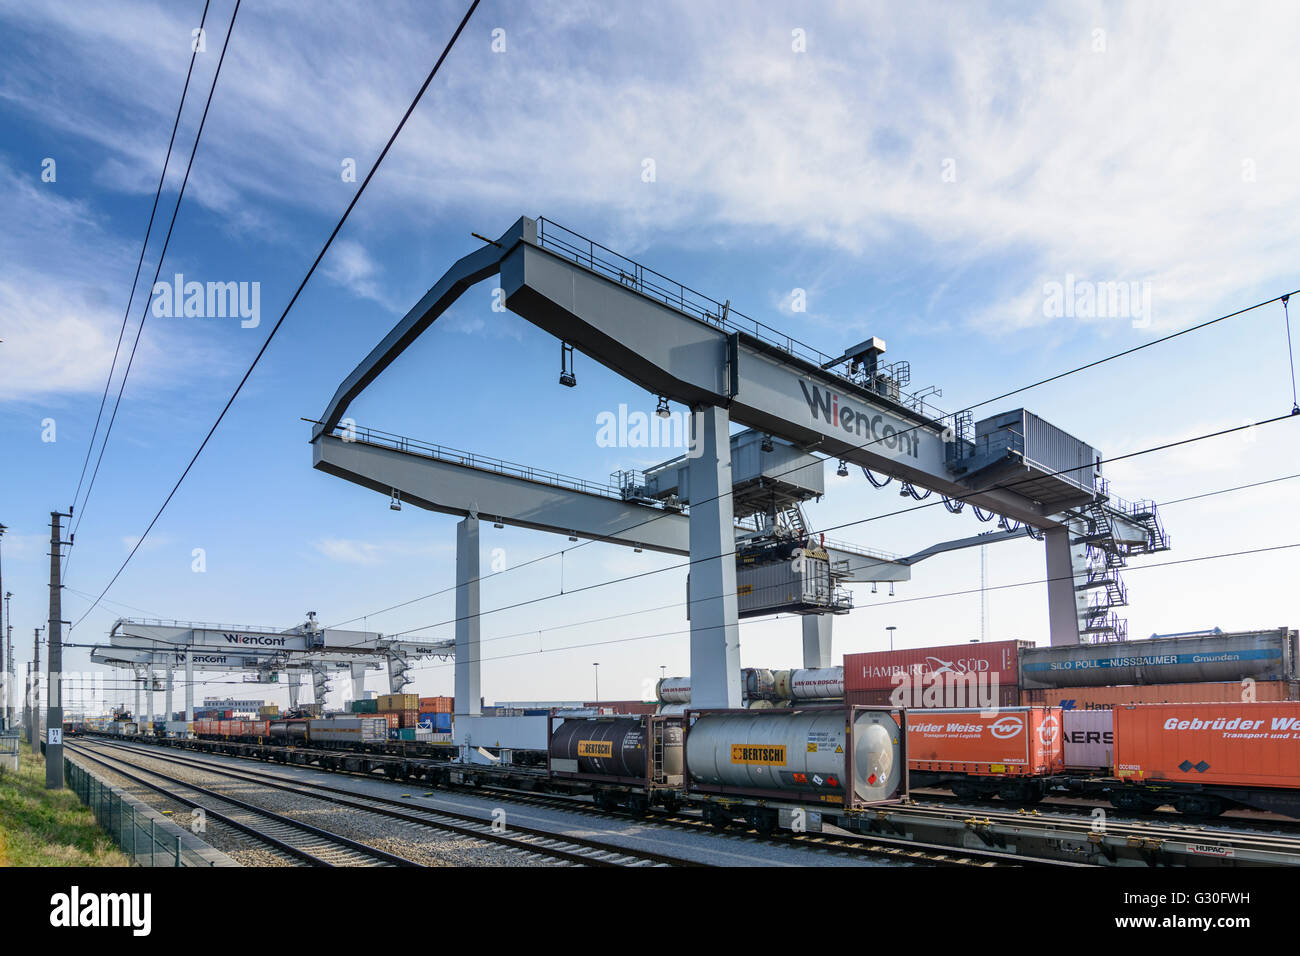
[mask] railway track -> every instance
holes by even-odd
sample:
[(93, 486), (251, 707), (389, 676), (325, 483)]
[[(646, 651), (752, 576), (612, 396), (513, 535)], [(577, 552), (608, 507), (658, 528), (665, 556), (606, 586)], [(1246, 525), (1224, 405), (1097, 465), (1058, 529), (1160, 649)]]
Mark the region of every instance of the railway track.
[[(636, 818), (647, 823), (684, 832), (707, 832), (727, 840), (756, 844), (777, 844), (854, 859), (865, 856), (889, 863), (949, 867), (1046, 866), (1081, 866), (1076, 862), (1032, 859), (992, 848), (984, 849), (957, 848), (921, 842), (903, 837), (875, 836), (866, 837), (849, 834), (775, 832), (764, 834), (738, 823), (726, 830), (720, 830), (691, 813), (671, 813), (655, 808)], [(609, 814), (582, 798), (479, 785), (468, 790), (475, 793), (491, 792), (513, 803), (584, 814), (607, 819)], [(225, 771), (286, 786), (281, 776), (251, 770)], [(156, 759), (201, 765), (206, 769), (214, 767), (226, 770), (225, 765), (204, 759), (183, 760), (151, 754)], [(357, 796), (352, 790), (314, 785), (300, 790), (314, 795), (323, 792)], [(388, 803), (412, 809), (408, 803), (368, 795), (362, 799)], [(327, 771), (371, 780), (381, 779), (372, 774), (334, 770)], [(140, 747), (109, 743), (106, 745), (143, 752)], [(476, 820), (465, 815), (450, 814)]]
[(356, 866), (421, 866), (412, 860), (359, 842), (255, 805), (126, 761), (98, 756), (79, 746), (68, 744), (67, 749), (82, 759), (98, 764), (118, 775), (156, 792), (177, 803), (202, 810), (205, 815), (247, 835), (278, 853), (306, 865), (321, 867)]
[(522, 850), (574, 865), (628, 867), (702, 866), (697, 861), (664, 853), (618, 847), (589, 838), (555, 834), (541, 829), (517, 826), (499, 827), (476, 816), (442, 809), (434, 810), (413, 806), (408, 802), (321, 784), (303, 785), (290, 782), (280, 776), (252, 770), (235, 769), (214, 761), (166, 756), (145, 748), (101, 741), (96, 745), (164, 763), (183, 766), (229, 779), (242, 781), (407, 823), (431, 828)]

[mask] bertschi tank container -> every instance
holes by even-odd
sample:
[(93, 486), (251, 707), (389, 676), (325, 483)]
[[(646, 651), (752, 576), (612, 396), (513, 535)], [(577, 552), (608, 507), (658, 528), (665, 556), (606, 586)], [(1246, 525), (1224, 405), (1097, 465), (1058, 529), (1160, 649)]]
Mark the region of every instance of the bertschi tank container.
[(1237, 681), (1246, 678), (1262, 681), (1297, 681), (1297, 631), (1280, 628), (1273, 630), (1169, 637), (1109, 644), (1033, 648), (1020, 655), (1021, 687), (1027, 688)]
[[(682, 719), (637, 715), (569, 718), (551, 726), (549, 751), (550, 772), (557, 776), (591, 777), (605, 780), (616, 779), (641, 785), (660, 786), (681, 786), (683, 777), (683, 738)], [(660, 754), (658, 766), (654, 763), (656, 750)]]
[(1300, 702), (1142, 705), (1115, 709), (1115, 775), (1132, 782), (1155, 781), (1207, 785), (1300, 789)]
[(990, 711), (974, 709), (941, 709), (909, 712), (908, 731), (909, 768), (913, 771), (940, 773), (948, 772), (978, 776), (1039, 776), (1059, 772), (1064, 768), (1061, 712), (1059, 708), (1023, 707)]
[(687, 788), (696, 792), (842, 805), (851, 808), (893, 801), (906, 796), (905, 742), (898, 725), (906, 723), (905, 715), (885, 709), (826, 707), (801, 710), (689, 711), (686, 738)]

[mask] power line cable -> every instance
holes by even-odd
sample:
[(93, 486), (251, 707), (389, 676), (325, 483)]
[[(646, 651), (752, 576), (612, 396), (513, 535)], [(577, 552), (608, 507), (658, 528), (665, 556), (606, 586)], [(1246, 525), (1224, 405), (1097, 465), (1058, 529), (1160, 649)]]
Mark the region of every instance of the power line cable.
[[(115, 370), (144, 258), (159, 203), (189, 86), (197, 56), (198, 44), (193, 43), (192, 54), (162, 168), (135, 271), (112, 360), (94, 426), (73, 500), (74, 511), (78, 500), (91, 454), (93, 450), (111, 382)], [(199, 31), (203, 32), (210, 1), (205, 0)]]
[[(1236, 317), (1274, 302), (1286, 300), (1292, 293), (1286, 293), (1187, 327), (1156, 339), (1061, 372), (968, 406), (964, 411), (970, 411), (1078, 373)], [(592, 544), (609, 541), (676, 513), (663, 511), (610, 534), (591, 537), (577, 545), (540, 556), (502, 570), (472, 579), (471, 583), (499, 576)], [(453, 586), (327, 626), (338, 627), (448, 593), (456, 588)], [(731, 496), (733, 491), (729, 490), (697, 503), (705, 504)], [(884, 441), (883, 437), (855, 446), (853, 450), (862, 450)], [(921, 423), (895, 433), (895, 436), (907, 434), (926, 426)], [(794, 466), (770, 477), (778, 478), (798, 470), (804, 466)], [(948, 500), (964, 500), (965, 496)]]
[(82, 622), (113, 585), (134, 556), (184, 481), (266, 351), (363, 193), (467, 24), (480, 0), (472, 0), (470, 6), (368, 173), (301, 281), (251, 363), (191, 459), (156, 513), (123, 562), (93, 604), (82, 615), (73, 626)]
[[(721, 555), (692, 559), (682, 563), (632, 574), (572, 589), (566, 592), (558, 592), (480, 612), (479, 616), (529, 606), (559, 597), (593, 590), (692, 566), (697, 563), (735, 555), (735, 550)], [(1247, 429), (1293, 419), (1289, 414), (1170, 442), (1103, 460), (1102, 463), (1124, 460), (1222, 436)], [(941, 502), (927, 502), (894, 511), (855, 520), (809, 532), (810, 536), (936, 507)], [(1093, 467), (1094, 462), (1035, 477), (975, 490), (959, 498), (964, 498), (993, 490), (1013, 488), (1017, 485)], [(456, 617), (447, 620), (385, 635), (389, 639), (458, 622), (468, 617)]]
[[(189, 178), (221, 71), (235, 22), (242, 0), (236, 0), (198, 128), (158, 261), (151, 289), (157, 284)], [(125, 386), (130, 373), (149, 310), (147, 298), (145, 303), (119, 387), (115, 402), (86, 492), (81, 508), (71, 532), (72, 541), (84, 518), (86, 509), (120, 408)], [(70, 559), (64, 566), (64, 574)]]

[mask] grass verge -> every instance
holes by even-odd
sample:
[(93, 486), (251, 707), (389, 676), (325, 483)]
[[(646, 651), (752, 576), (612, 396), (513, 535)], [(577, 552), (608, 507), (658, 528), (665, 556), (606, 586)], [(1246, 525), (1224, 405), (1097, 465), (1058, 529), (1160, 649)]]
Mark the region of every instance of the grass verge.
[(45, 763), (41, 756), (32, 754), (23, 746), (19, 772), (0, 771), (0, 866), (129, 866), (129, 858), (117, 849), (111, 838), (99, 826), (91, 813), (70, 790), (50, 791), (45, 790)]

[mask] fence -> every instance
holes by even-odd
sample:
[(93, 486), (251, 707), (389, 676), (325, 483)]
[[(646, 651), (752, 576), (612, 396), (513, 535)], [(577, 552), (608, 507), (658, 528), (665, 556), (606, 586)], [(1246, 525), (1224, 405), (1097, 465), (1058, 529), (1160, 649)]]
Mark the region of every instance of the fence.
[(100, 825), (137, 865), (153, 867), (204, 867), (216, 865), (215, 861), (185, 845), (184, 833), (179, 827), (125, 794), (118, 788), (105, 783), (66, 757), (64, 763), (66, 784), (92, 812)]

